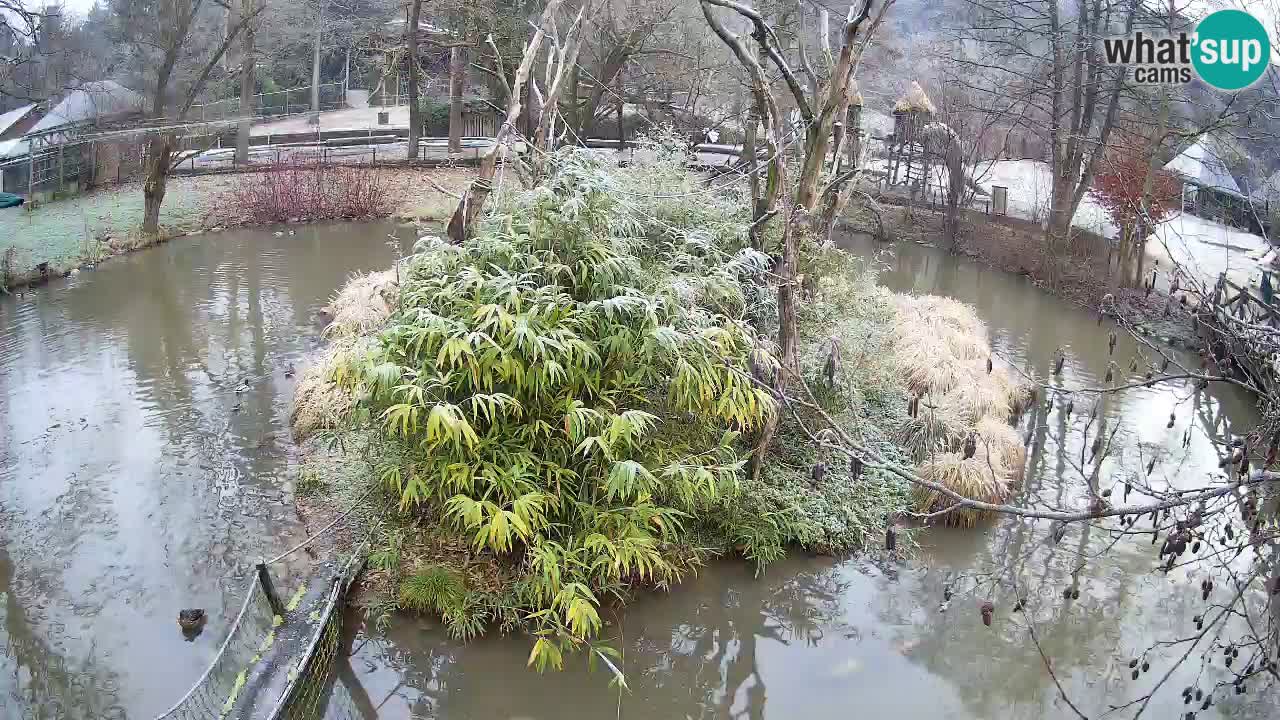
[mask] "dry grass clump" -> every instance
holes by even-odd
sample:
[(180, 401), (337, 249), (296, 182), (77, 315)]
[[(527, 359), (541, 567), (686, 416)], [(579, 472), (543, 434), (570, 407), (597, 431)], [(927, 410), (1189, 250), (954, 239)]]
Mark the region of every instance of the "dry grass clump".
[(967, 376), (951, 390), (940, 395), (935, 399), (935, 403), (947, 408), (962, 417), (969, 427), (975, 427), (984, 418), (991, 416), (1007, 423), (1014, 419), (1013, 404), (1013, 394), (1010, 388), (995, 379), (986, 379), (984, 374), (984, 380), (978, 380), (971, 376)]
[[(918, 412), (897, 430), (896, 440), (911, 450), (916, 460), (925, 461), (919, 471), (922, 477), (939, 483), (964, 496), (996, 503), (1006, 500), (1013, 484), (1021, 479), (1026, 452), (1011, 424), (1032, 400), (1032, 388), (993, 363), (986, 326), (969, 305), (944, 297), (895, 295), (896, 312), (893, 352), (899, 375), (911, 393), (920, 399)], [(923, 511), (937, 512), (953, 503), (939, 492), (916, 492), (916, 498)], [(946, 515), (946, 522), (970, 526), (983, 514), (959, 511)], [(967, 461), (959, 453), (970, 434), (974, 436), (978, 451)]]
[[(1009, 495), (1011, 490), (1010, 483), (1006, 476), (1009, 472), (996, 455), (980, 448), (973, 458), (965, 459), (958, 453), (946, 453), (938, 456), (920, 466), (916, 472), (922, 479), (941, 485), (958, 494), (971, 499), (994, 504), (1002, 503)], [(918, 507), (927, 512), (939, 512), (955, 504), (953, 499), (937, 491), (917, 485), (913, 492)], [(971, 528), (988, 516), (990, 512), (969, 508), (961, 508), (942, 515), (944, 524)]]
[(894, 441), (910, 451), (913, 457), (920, 461), (940, 451), (958, 450), (971, 428), (959, 414), (942, 408), (929, 408), (923, 405), (917, 415), (906, 419), (893, 434)]
[(345, 338), (331, 343), (315, 361), (303, 371), (295, 390), (290, 416), (290, 423), (296, 440), (304, 439), (318, 430), (338, 428), (354, 405), (354, 396), (350, 390), (342, 387), (334, 380), (335, 371), (351, 361), (357, 344), (353, 338)]
[(1026, 460), (1026, 448), (1014, 427), (992, 416), (987, 416), (980, 420), (976, 427), (978, 445), (987, 449), (996, 457), (1014, 480), (1021, 480)]
[(397, 302), (399, 289), (396, 269), (353, 276), (329, 305), (333, 318), (324, 331), (327, 336), (333, 338), (349, 337), (367, 334), (379, 329), (390, 315)]
[(363, 346), (361, 338), (368, 337), (385, 323), (396, 304), (399, 290), (396, 271), (392, 269), (352, 277), (331, 302), (327, 310), (333, 318), (323, 332), (332, 341), (313, 363), (303, 371), (295, 390), (290, 421), (295, 438), (302, 439), (319, 430), (338, 428), (354, 405), (354, 392), (335, 381), (335, 375), (352, 362)]

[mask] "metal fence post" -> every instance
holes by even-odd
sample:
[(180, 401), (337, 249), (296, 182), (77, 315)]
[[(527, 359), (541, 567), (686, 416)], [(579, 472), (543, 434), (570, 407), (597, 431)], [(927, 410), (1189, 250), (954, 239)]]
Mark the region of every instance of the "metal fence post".
[(257, 563), (258, 581), (271, 606), (274, 613), (278, 615), (283, 615), (285, 611), (284, 605), (276, 591), (265, 561)]

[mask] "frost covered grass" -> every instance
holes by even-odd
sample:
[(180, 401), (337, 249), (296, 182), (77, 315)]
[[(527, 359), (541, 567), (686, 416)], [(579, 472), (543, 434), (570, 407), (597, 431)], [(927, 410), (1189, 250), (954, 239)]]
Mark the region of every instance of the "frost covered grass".
[[(30, 208), (26, 206), (0, 211), (0, 253), (12, 249), (11, 275), (18, 280), (34, 280), (38, 275), (36, 268), (42, 263), (49, 263), (50, 273), (57, 274), (86, 263), (96, 262), (106, 256), (134, 249), (139, 246), (137, 231), (142, 217), (143, 197), (140, 183), (130, 183), (90, 191)], [(199, 178), (174, 178), (168, 187), (161, 217), (167, 236), (201, 228), (203, 217), (216, 196), (229, 183), (225, 177), (203, 177)]]
[[(873, 264), (837, 251), (825, 251), (812, 258), (809, 270), (822, 278), (800, 304), (801, 371), (815, 398), (843, 431), (874, 448), (881, 456), (904, 467), (912, 465), (909, 453), (888, 432), (906, 419), (906, 394), (898, 377), (892, 346), (895, 313), (891, 293), (877, 285)], [(781, 540), (814, 551), (836, 553), (868, 548), (882, 541), (887, 518), (910, 505), (909, 484), (888, 471), (855, 467), (847, 456), (821, 452), (795, 419), (786, 415), (759, 480), (745, 483), (739, 513), (767, 517), (764, 530), (779, 525)], [(824, 426), (821, 419), (801, 408), (798, 412), (812, 433)], [(834, 375), (827, 376), (833, 350), (837, 357)]]

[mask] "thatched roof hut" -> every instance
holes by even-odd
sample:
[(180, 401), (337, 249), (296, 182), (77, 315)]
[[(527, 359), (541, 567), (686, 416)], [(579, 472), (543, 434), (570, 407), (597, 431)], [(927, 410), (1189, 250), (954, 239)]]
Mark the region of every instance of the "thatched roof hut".
[(894, 107), (894, 113), (911, 113), (922, 112), (932, 115), (936, 110), (934, 105), (918, 82), (913, 81), (904, 95), (897, 100)]

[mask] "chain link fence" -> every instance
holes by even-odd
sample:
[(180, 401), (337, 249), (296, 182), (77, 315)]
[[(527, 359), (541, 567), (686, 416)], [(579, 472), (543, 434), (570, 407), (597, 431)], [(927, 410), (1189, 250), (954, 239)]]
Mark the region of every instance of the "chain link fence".
[(168, 710), (158, 716), (155, 720), (203, 720), (224, 718), (229, 714), (249, 674), (269, 647), (274, 636), (274, 628), (279, 622), (268, 595), (255, 574), (248, 584), (242, 606), (217, 654), (207, 670), (185, 695)]

